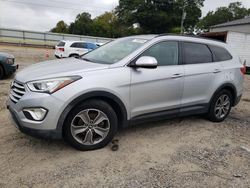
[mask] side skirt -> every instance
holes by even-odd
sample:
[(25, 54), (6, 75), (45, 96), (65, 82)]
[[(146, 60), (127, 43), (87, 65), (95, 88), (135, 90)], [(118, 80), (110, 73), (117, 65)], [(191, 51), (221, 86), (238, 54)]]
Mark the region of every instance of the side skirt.
[(196, 105), (180, 108), (175, 109), (167, 110), (156, 112), (145, 114), (133, 117), (129, 122), (129, 126), (137, 125), (140, 124), (148, 122), (152, 122), (157, 121), (171, 119), (178, 117), (201, 114), (207, 113), (209, 109), (209, 104), (199, 104), (201, 105)]

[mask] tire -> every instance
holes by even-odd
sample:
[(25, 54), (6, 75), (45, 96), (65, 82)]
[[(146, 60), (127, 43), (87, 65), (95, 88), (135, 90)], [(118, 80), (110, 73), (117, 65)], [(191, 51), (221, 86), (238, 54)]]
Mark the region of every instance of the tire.
[(3, 78), (5, 74), (4, 75), (4, 70), (2, 66), (0, 64), (0, 79), (4, 79)]
[(82, 103), (78, 105), (72, 110), (70, 112), (64, 123), (63, 132), (63, 136), (66, 142), (67, 142), (72, 146), (77, 149), (83, 151), (99, 149), (105, 146), (110, 142), (111, 142), (115, 135), (117, 131), (118, 127), (118, 121), (116, 113), (110, 105), (104, 101), (100, 100), (91, 100)]
[(225, 120), (225, 119), (228, 115), (230, 113), (233, 101), (233, 98), (231, 92), (228, 90), (224, 89), (222, 90), (216, 94), (215, 95), (212, 100), (209, 111), (208, 116), (207, 116), (210, 121), (215, 122), (221, 122)]

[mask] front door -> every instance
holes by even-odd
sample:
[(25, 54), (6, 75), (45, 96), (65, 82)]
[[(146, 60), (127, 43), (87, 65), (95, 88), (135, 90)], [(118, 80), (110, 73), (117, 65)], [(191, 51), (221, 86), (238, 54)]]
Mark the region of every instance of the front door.
[(155, 57), (158, 63), (158, 67), (154, 69), (140, 68), (133, 68), (131, 71), (131, 98), (130, 102), (131, 110), (131, 117), (139, 116), (139, 115), (175, 109), (179, 110), (181, 103), (181, 98), (182, 96), (184, 72), (183, 65), (179, 65), (178, 52), (178, 42), (170, 41), (163, 41), (165, 42), (160, 42), (154, 45), (142, 53), (139, 57), (146, 56), (150, 56)]

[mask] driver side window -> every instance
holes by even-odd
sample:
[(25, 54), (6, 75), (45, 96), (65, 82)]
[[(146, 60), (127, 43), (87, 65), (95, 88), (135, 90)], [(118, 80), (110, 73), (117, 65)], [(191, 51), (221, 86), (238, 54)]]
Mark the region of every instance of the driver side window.
[(157, 62), (158, 60), (158, 65), (161, 66), (178, 65), (178, 42), (171, 41), (167, 41), (165, 42), (161, 42), (154, 45), (142, 53), (140, 56), (150, 56), (156, 58)]

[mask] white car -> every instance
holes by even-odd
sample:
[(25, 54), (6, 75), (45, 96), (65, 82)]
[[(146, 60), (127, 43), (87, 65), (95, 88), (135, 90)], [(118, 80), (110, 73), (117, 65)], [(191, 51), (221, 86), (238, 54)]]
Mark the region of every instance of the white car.
[(55, 47), (55, 56), (58, 58), (74, 57), (78, 57), (92, 50), (98, 48), (96, 47), (100, 46), (94, 43), (81, 41), (60, 41)]

